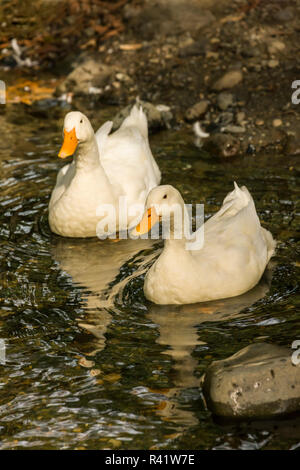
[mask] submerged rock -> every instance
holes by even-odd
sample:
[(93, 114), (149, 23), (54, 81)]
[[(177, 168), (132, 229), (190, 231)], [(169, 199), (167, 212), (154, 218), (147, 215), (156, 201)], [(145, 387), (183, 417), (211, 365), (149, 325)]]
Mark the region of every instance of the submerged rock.
[(264, 343), (255, 343), (244, 348), (232, 356), (223, 360), (213, 362), (208, 368), (203, 381), (203, 391), (208, 406), (214, 414), (226, 417), (267, 417), (290, 413), (300, 410), (300, 364), (294, 365), (292, 361), (292, 350), (288, 348)]
[[(161, 104), (159, 105), (154, 105), (151, 103), (139, 100), (138, 99), (137, 104), (141, 105), (147, 117), (149, 130), (155, 130), (167, 128), (170, 128), (173, 115), (169, 107)], [(113, 122), (113, 130), (119, 128), (124, 119), (128, 116), (131, 110), (133, 105), (129, 105), (124, 108), (114, 117)]]
[(226, 158), (230, 158), (235, 156), (239, 153), (240, 149), (240, 143), (238, 139), (229, 134), (215, 133), (205, 140), (203, 144), (203, 149), (210, 153), (214, 157)]

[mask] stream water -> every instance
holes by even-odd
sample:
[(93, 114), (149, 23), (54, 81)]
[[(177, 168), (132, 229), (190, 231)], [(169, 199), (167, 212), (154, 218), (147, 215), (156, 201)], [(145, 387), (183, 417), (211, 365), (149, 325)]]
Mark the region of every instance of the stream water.
[[(232, 190), (234, 180), (247, 186), (254, 198), (260, 218), (278, 241), (277, 253), (259, 285), (243, 296), (223, 301), (176, 307), (156, 306), (146, 300), (142, 291), (144, 272), (161, 250), (161, 242), (125, 240), (115, 243), (108, 241), (63, 239), (51, 233), (47, 221), (47, 206), (61, 161), (56, 157), (61, 141), (63, 110), (32, 109), (21, 105), (10, 105), (0, 115), (1, 134), (0, 149), (0, 338), (5, 345), (6, 362), (0, 365), (0, 449), (252, 449), (295, 448), (300, 445), (300, 417), (270, 421), (223, 423), (216, 420), (206, 408), (199, 386), (201, 376), (212, 361), (225, 358), (252, 342), (264, 341), (290, 346), (300, 335), (297, 290), (297, 205), (299, 197), (296, 175), (299, 170), (299, 158), (270, 154), (258, 157), (249, 155), (230, 161), (217, 161), (194, 146), (192, 134), (177, 130), (164, 131), (151, 137), (151, 145), (163, 175), (163, 181), (177, 186), (188, 203), (204, 202), (206, 218), (217, 211), (226, 193)], [(108, 110), (87, 112), (96, 128), (116, 111)]]

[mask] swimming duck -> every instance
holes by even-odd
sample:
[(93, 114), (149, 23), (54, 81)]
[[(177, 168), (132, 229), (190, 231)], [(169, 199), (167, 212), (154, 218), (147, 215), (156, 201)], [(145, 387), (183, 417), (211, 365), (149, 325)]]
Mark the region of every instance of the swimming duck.
[(162, 253), (146, 274), (144, 284), (144, 293), (149, 300), (157, 304), (188, 304), (237, 296), (249, 290), (258, 283), (275, 249), (276, 244), (270, 232), (262, 227), (258, 218), (253, 200), (246, 187), (240, 187), (234, 182), (234, 190), (226, 196), (219, 211), (214, 215), (194, 234), (195, 240), (199, 230), (204, 229), (203, 246), (198, 249), (190, 249), (190, 243), (179, 223), (180, 236), (176, 233), (175, 220), (184, 216), (184, 202), (180, 193), (173, 187), (169, 185), (159, 186), (151, 190), (146, 201), (146, 211), (142, 220), (132, 233), (135, 237), (147, 233), (160, 219), (169, 224), (169, 239), (165, 240)]
[[(151, 152), (148, 139), (148, 130), (147, 119), (142, 109), (135, 105), (118, 130), (109, 135), (113, 125), (110, 121), (105, 123), (95, 134), (88, 118), (82, 113), (77, 111), (68, 113), (64, 121), (64, 140), (59, 154), (59, 158), (65, 158), (76, 153), (72, 163), (64, 166), (58, 173), (56, 184), (51, 196), (49, 204), (49, 222), (51, 230), (60, 235), (68, 237), (90, 237), (107, 235), (110, 229), (114, 233), (137, 224), (136, 216), (127, 212), (128, 219), (121, 218), (121, 223), (118, 222), (120, 196), (126, 196), (127, 207), (137, 204), (144, 204), (149, 191), (160, 182), (160, 171)], [(107, 207), (113, 208), (114, 212), (106, 212)], [(104, 220), (105, 214), (105, 225), (98, 223)]]

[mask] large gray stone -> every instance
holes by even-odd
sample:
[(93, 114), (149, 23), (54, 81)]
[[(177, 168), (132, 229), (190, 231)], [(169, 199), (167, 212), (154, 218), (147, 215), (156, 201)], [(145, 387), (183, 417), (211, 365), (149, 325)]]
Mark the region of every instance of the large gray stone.
[(112, 66), (109, 66), (91, 58), (87, 58), (73, 70), (57, 88), (58, 93), (72, 92), (75, 94), (90, 94), (93, 89), (100, 89), (104, 87), (113, 80), (116, 73), (116, 68)]
[[(199, 31), (210, 24), (215, 21), (215, 17), (211, 11), (204, 7), (203, 3), (198, 0), (188, 0), (188, 6), (186, 0), (146, 0), (140, 9), (129, 7), (125, 8), (125, 12), (131, 28), (138, 32), (139, 36), (148, 40), (154, 39), (157, 35), (170, 36), (181, 34), (187, 32), (191, 34)], [(209, 8), (215, 2), (206, 2)]]
[(208, 368), (203, 380), (203, 391), (208, 406), (214, 414), (225, 417), (267, 417), (285, 414), (300, 410), (300, 365), (294, 365), (292, 361), (293, 350), (288, 348), (264, 343), (255, 343), (246, 347), (227, 359), (213, 362)]

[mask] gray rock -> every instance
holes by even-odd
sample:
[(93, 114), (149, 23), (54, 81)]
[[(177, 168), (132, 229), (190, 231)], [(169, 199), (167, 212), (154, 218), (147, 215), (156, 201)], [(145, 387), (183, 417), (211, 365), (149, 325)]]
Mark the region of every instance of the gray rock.
[(289, 348), (263, 343), (255, 343), (244, 348), (229, 358), (213, 362), (208, 368), (203, 381), (203, 391), (208, 406), (214, 414), (226, 417), (267, 417), (290, 413), (300, 410), (300, 365), (294, 365), (291, 359), (293, 351)]
[(246, 116), (245, 112), (241, 111), (242, 112), (238, 112), (236, 116), (236, 122), (241, 125), (244, 123)]
[(90, 94), (94, 90), (100, 90), (113, 80), (117, 71), (115, 67), (106, 65), (93, 59), (86, 59), (83, 63), (79, 64), (66, 78), (57, 88), (57, 93), (73, 92), (75, 94)]
[[(156, 130), (166, 128), (170, 128), (173, 117), (172, 113), (169, 107), (164, 105), (154, 105), (151, 103), (139, 100), (138, 99), (137, 103), (142, 106), (145, 113), (147, 117), (149, 130)], [(129, 114), (131, 110), (133, 105), (128, 105), (119, 112), (113, 119), (113, 130), (118, 129), (122, 122)]]
[(288, 22), (292, 21), (295, 17), (295, 12), (293, 8), (291, 7), (287, 7), (285, 8), (281, 8), (276, 12), (274, 14), (274, 18), (279, 21), (282, 22)]
[(212, 89), (216, 91), (220, 91), (224, 89), (228, 89), (232, 88), (238, 84), (243, 80), (243, 75), (241, 71), (239, 70), (231, 70), (226, 73), (218, 80), (213, 84)]
[(246, 129), (244, 127), (235, 125), (227, 125), (229, 126), (225, 126), (222, 130), (224, 132), (231, 133), (235, 134), (244, 133)]
[(207, 100), (201, 100), (201, 101), (197, 103), (188, 109), (185, 114), (186, 119), (191, 121), (199, 119), (206, 111), (209, 105), (209, 101)]
[(233, 95), (230, 93), (226, 92), (222, 92), (218, 95), (217, 99), (217, 103), (219, 108), (223, 111), (224, 111), (230, 106), (233, 104)]
[(205, 54), (210, 48), (210, 44), (208, 40), (209, 39), (203, 38), (202, 39), (197, 41), (193, 41), (193, 43), (179, 47), (178, 56), (181, 57), (197, 56), (201, 55), (205, 55)]
[(226, 126), (233, 122), (234, 115), (233, 114), (233, 113), (227, 111), (225, 112), (220, 113), (218, 120), (218, 123), (222, 126)]
[(300, 139), (299, 134), (293, 135), (294, 134), (290, 134), (287, 139), (286, 148), (285, 150), (288, 155), (300, 155)]
[(139, 11), (138, 15), (131, 15), (129, 21), (130, 27), (138, 33), (141, 38), (149, 40), (156, 38), (157, 34), (165, 36), (171, 36), (181, 34), (186, 32), (193, 33), (197, 32), (210, 24), (216, 19), (210, 10), (204, 9), (198, 0), (189, 0), (187, 9), (186, 0), (146, 0), (143, 7)]
[(233, 136), (229, 134), (217, 133), (210, 135), (210, 137), (204, 140), (202, 148), (212, 155), (212, 157), (229, 158), (234, 157), (238, 155), (240, 150), (240, 143), (238, 139)]

